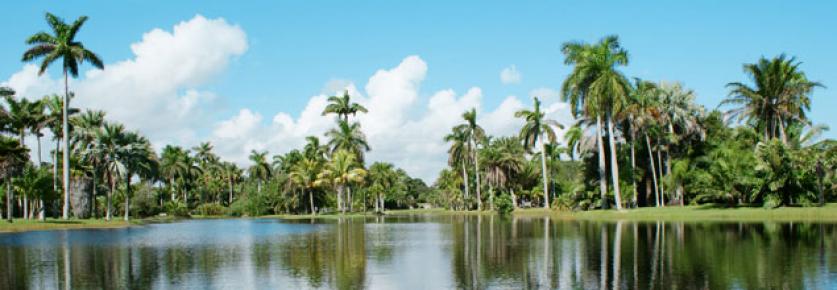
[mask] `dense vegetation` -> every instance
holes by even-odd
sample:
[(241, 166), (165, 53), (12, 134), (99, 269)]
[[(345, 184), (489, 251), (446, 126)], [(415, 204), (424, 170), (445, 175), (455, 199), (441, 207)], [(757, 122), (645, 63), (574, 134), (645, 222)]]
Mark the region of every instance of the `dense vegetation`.
[[(639, 79), (630, 80), (618, 68), (628, 64), (628, 54), (613, 35), (593, 44), (570, 42), (562, 46), (566, 64), (572, 66), (572, 71), (562, 84), (561, 97), (570, 104), (576, 123), (569, 124), (562, 141), (556, 140), (555, 131), (563, 125), (546, 118), (536, 97), (533, 110), (523, 110), (515, 114), (526, 122), (518, 136), (497, 137), (484, 135), (476, 123), (473, 109), (463, 114), (464, 124), (453, 128), (446, 140), (451, 142), (449, 153), (449, 168), (442, 171), (435, 184), (450, 208), (481, 208), (480, 181), (486, 180), (490, 203), (494, 197), (510, 196), (514, 207), (539, 205), (562, 209), (616, 208), (697, 204), (714, 204), (724, 206), (762, 206), (767, 207), (820, 205), (835, 198), (837, 149), (833, 140), (816, 141), (818, 135), (829, 128), (814, 123), (806, 117), (813, 90), (824, 85), (809, 80), (796, 59), (783, 55), (743, 66), (750, 83), (734, 82), (728, 84), (729, 96), (720, 105), (728, 111), (709, 110), (695, 103), (695, 93), (676, 82), (655, 82)], [(476, 184), (476, 196), (470, 195), (472, 184)]]
[[(167, 145), (158, 154), (144, 136), (108, 119), (105, 112), (71, 107), (68, 77), (76, 77), (83, 61), (103, 70), (102, 61), (74, 37), (88, 18), (82, 17), (71, 24), (47, 13), (51, 33), (38, 32), (25, 41), (32, 47), (23, 54), (23, 61), (40, 61), (40, 73), (59, 62), (66, 81), (64, 94), (28, 100), (8, 88), (0, 88), (5, 103), (0, 113), (0, 167), (5, 205), (0, 212), (4, 217), (45, 218), (46, 214), (81, 218), (149, 216), (165, 212), (171, 215), (221, 215), (314, 214), (326, 212), (382, 212), (386, 209), (431, 206), (460, 210), (487, 209), (507, 212), (519, 207), (541, 206), (562, 209), (618, 208), (712, 203), (730, 206), (757, 205), (768, 207), (822, 204), (835, 198), (835, 144), (831, 139), (815, 143), (817, 134), (827, 128), (807, 120), (812, 91), (823, 85), (809, 80), (795, 59), (783, 55), (743, 66), (752, 83), (729, 83), (730, 96), (722, 103), (729, 111), (709, 111), (694, 102), (695, 94), (678, 83), (630, 80), (618, 69), (628, 64), (628, 55), (613, 35), (593, 44), (571, 42), (562, 46), (566, 64), (574, 68), (562, 85), (562, 98), (571, 105), (576, 124), (562, 124), (547, 118), (536, 97), (533, 108), (514, 114), (525, 122), (518, 136), (489, 137), (477, 122), (477, 110), (465, 111), (462, 122), (444, 138), (450, 144), (449, 167), (441, 171), (432, 188), (388, 162), (367, 163), (364, 156), (370, 149), (359, 122), (351, 120), (368, 109), (352, 101), (348, 93), (331, 97), (323, 115), (335, 117), (335, 126), (322, 138), (309, 136), (304, 147), (270, 157), (268, 152), (252, 151), (246, 169), (218, 157), (209, 142), (190, 148)], [(49, 161), (40, 160), (41, 138), (48, 129), (56, 145)], [(31, 160), (25, 139), (36, 137), (38, 160)], [(563, 141), (558, 138), (561, 129), (566, 129)]]

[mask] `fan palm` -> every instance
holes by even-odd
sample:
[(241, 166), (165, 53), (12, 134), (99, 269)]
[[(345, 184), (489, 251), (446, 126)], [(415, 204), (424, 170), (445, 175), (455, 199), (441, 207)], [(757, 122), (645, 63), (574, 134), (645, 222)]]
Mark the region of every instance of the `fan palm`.
[(556, 143), (556, 133), (554, 128), (564, 128), (556, 120), (546, 119), (545, 114), (540, 107), (540, 102), (536, 96), (533, 98), (534, 106), (534, 110), (520, 110), (515, 113), (515, 117), (524, 119), (524, 125), (520, 131), (520, 137), (526, 149), (529, 150), (536, 146), (540, 146), (543, 186), (544, 202), (544, 208), (549, 208), (548, 181), (549, 180), (546, 161), (545, 146), (546, 143)]
[(595, 117), (597, 125), (596, 131), (599, 142), (599, 159), (600, 191), (603, 201), (603, 206), (607, 206), (606, 195), (606, 185), (604, 181), (604, 149), (601, 138), (602, 117), (604, 117), (608, 128), (608, 139), (610, 147), (611, 175), (617, 209), (621, 209), (621, 195), (619, 187), (618, 167), (614, 137), (614, 118), (623, 108), (630, 89), (630, 85), (626, 77), (615, 68), (619, 66), (628, 65), (628, 52), (621, 47), (617, 36), (607, 36), (595, 44), (590, 44), (575, 42), (570, 42), (563, 45), (562, 50), (566, 58), (565, 63), (574, 66), (573, 70), (562, 85), (562, 100), (570, 102), (572, 111), (575, 116), (582, 114), (588, 117)]
[[(77, 77), (79, 72), (79, 66), (85, 62), (89, 62), (93, 66), (100, 69), (104, 68), (103, 62), (96, 54), (84, 47), (82, 43), (75, 39), (78, 32), (88, 18), (84, 16), (80, 17), (71, 24), (66, 24), (64, 20), (50, 13), (46, 13), (46, 20), (52, 30), (53, 35), (45, 32), (39, 32), (31, 36), (26, 40), (27, 44), (32, 46), (23, 54), (22, 61), (32, 61), (36, 59), (42, 59), (39, 74), (43, 74), (49, 66), (57, 60), (61, 58), (65, 92), (62, 111), (63, 136), (68, 136), (68, 112), (69, 98), (68, 80), (69, 76)], [(64, 192), (63, 219), (67, 219), (69, 215), (69, 146), (68, 141), (65, 137), (63, 144), (63, 180)]]

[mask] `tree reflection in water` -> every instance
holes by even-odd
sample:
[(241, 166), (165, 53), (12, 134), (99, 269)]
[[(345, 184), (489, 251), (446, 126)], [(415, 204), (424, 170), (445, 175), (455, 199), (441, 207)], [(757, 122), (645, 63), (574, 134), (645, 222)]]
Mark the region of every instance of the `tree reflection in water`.
[(116, 230), (38, 232), (0, 235), (0, 289), (208, 289), (292, 288), (375, 289), (412, 288), (435, 289), (545, 288), (572, 289), (754, 289), (771, 288), (798, 289), (808, 288), (832, 289), (836, 286), (837, 232), (834, 224), (790, 223), (728, 223), (600, 222), (566, 221), (547, 218), (506, 218), (492, 215), (396, 216), (305, 221), (248, 220), (204, 221)]

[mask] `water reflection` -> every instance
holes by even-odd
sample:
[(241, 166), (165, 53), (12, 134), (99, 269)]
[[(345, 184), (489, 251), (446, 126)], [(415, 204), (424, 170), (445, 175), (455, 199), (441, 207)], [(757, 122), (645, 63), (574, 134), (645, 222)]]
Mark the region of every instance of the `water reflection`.
[(0, 235), (0, 289), (364, 289), (490, 289), (494, 288), (535, 289), (832, 289), (837, 287), (837, 227), (832, 224), (788, 223), (662, 223), (560, 221), (548, 218), (505, 218), (487, 216), (393, 216), (316, 221), (238, 220), (215, 220), (155, 225), (132, 229), (36, 232)]

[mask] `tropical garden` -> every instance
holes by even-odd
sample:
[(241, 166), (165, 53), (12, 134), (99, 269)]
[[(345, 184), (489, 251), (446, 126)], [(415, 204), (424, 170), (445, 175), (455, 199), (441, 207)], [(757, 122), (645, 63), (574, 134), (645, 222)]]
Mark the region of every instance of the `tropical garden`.
[[(69, 23), (49, 13), (45, 16), (51, 31), (35, 33), (24, 41), (29, 45), (21, 61), (38, 63), (41, 73), (58, 66), (64, 75), (64, 91), (48, 96), (21, 96), (9, 88), (0, 88), (4, 104), (0, 110), (0, 178), (2, 182), (2, 218), (44, 219), (48, 216), (103, 219), (145, 217), (163, 214), (178, 216), (201, 215), (255, 216), (276, 214), (379, 213), (393, 209), (432, 207), (464, 211), (512, 211), (517, 208), (540, 207), (558, 210), (624, 209), (709, 204), (726, 207), (820, 206), (835, 199), (837, 154), (834, 140), (817, 138), (827, 128), (807, 118), (814, 90), (824, 90), (824, 85), (809, 79), (798, 60), (785, 54), (744, 65), (743, 80), (727, 84), (729, 94), (719, 107), (708, 109), (696, 103), (696, 94), (680, 83), (629, 78), (620, 70), (629, 64), (629, 55), (616, 36), (608, 36), (595, 43), (567, 42), (561, 51), (571, 71), (561, 85), (561, 99), (570, 105), (575, 122), (567, 125), (551, 119), (537, 96), (530, 107), (515, 114), (524, 124), (514, 136), (490, 136), (478, 122), (476, 108), (463, 112), (461, 125), (454, 126), (444, 139), (449, 144), (448, 163), (431, 186), (387, 162), (368, 162), (365, 157), (371, 149), (356, 115), (368, 112), (347, 93), (330, 97), (322, 115), (334, 117), (334, 127), (322, 136), (308, 136), (304, 146), (281, 154), (253, 150), (245, 166), (221, 159), (208, 141), (191, 148), (171, 145), (155, 149), (143, 135), (109, 119), (106, 112), (73, 107), (69, 77), (77, 77), (82, 63), (106, 70), (99, 56), (75, 38), (88, 18), (81, 17)], [(46, 160), (40, 160), (42, 141), (55, 143)], [(28, 138), (35, 138), (37, 147), (26, 146)], [(47, 131), (52, 140), (41, 140)]]

